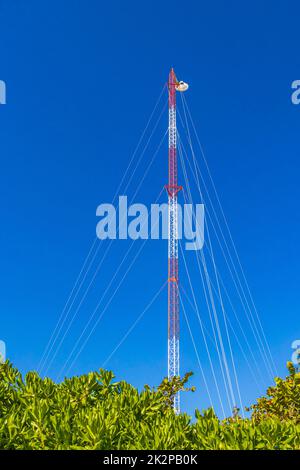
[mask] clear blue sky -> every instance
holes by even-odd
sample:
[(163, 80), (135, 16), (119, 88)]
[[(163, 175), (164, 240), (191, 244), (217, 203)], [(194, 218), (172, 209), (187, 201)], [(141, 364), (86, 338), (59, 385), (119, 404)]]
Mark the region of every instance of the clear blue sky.
[[(202, 143), (274, 356), (279, 372), (285, 374), (285, 363), (291, 356), (291, 342), (299, 337), (299, 238), (300, 232), (299, 207), (300, 107), (291, 104), (291, 81), (300, 79), (299, 38), (299, 12), (295, 3), (266, 1), (158, 2), (75, 0), (16, 1), (0, 0), (0, 79), (7, 83), (7, 105), (0, 107), (1, 269), (0, 338), (6, 342), (8, 356), (23, 372), (36, 368), (95, 234), (97, 204), (111, 200), (156, 100), (166, 80), (170, 66), (174, 66), (179, 78), (190, 83), (187, 99), (201, 136)], [(166, 278), (166, 243), (150, 240), (71, 372), (81, 373), (98, 368)], [(164, 293), (108, 364), (117, 375), (140, 387), (145, 383), (158, 384), (166, 371), (166, 329), (167, 299)], [(127, 248), (127, 242), (116, 241), (91, 292), (49, 372), (54, 378)], [(182, 371), (194, 369), (197, 394), (183, 398), (183, 408), (190, 412), (195, 407), (203, 408), (207, 403), (194, 353), (183, 321)], [(166, 141), (152, 170), (141, 189), (137, 202), (151, 203), (166, 182), (167, 174)], [(240, 368), (241, 388), (248, 405), (258, 394), (241, 360)], [(146, 165), (139, 167), (131, 190), (132, 195)], [(156, 144), (167, 125), (166, 114), (156, 136)], [(199, 341), (199, 348), (206, 368), (203, 346)]]

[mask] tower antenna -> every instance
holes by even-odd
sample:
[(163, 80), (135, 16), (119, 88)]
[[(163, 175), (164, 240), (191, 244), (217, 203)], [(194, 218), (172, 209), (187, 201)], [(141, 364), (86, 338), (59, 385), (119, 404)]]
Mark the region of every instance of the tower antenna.
[[(169, 127), (168, 170), (168, 185), (166, 185), (168, 196), (168, 220), (169, 224), (168, 243), (168, 378), (172, 380), (172, 377), (180, 376), (179, 333), (179, 289), (178, 266), (178, 214), (177, 195), (183, 186), (178, 186), (177, 153), (176, 100), (176, 91), (183, 92), (189, 87), (185, 82), (178, 82), (173, 67), (169, 74), (168, 84), (169, 100)], [(176, 413), (180, 413), (180, 397), (178, 392), (175, 397), (173, 406)]]

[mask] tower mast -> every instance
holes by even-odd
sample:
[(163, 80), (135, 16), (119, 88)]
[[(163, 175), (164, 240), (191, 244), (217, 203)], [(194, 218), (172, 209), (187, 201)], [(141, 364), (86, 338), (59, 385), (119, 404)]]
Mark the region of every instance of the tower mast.
[[(173, 68), (172, 68), (169, 74), (168, 84), (169, 98), (169, 137), (168, 160), (168, 184), (166, 187), (168, 194), (168, 219), (169, 223), (168, 250), (168, 379), (180, 375), (179, 366), (179, 303), (178, 270), (178, 214), (177, 197), (178, 193), (182, 187), (178, 185), (177, 161), (176, 144), (177, 137), (176, 118), (176, 91), (178, 83)], [(174, 399), (174, 409), (176, 413), (180, 413), (180, 398), (178, 392)]]

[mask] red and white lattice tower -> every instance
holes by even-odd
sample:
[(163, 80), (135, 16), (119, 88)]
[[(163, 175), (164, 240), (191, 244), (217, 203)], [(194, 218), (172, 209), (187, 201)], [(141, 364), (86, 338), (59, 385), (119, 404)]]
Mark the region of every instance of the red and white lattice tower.
[[(176, 120), (176, 91), (185, 91), (180, 89), (180, 84), (185, 85), (183, 82), (178, 83), (173, 69), (171, 69), (168, 82), (169, 102), (169, 137), (168, 166), (169, 180), (166, 186), (168, 194), (168, 211), (169, 223), (168, 246), (168, 379), (180, 375), (179, 366), (179, 301), (178, 268), (178, 215), (177, 196), (182, 187), (178, 185), (177, 159), (176, 146), (177, 135)], [(174, 409), (176, 413), (180, 413), (180, 398), (178, 393), (174, 400)]]

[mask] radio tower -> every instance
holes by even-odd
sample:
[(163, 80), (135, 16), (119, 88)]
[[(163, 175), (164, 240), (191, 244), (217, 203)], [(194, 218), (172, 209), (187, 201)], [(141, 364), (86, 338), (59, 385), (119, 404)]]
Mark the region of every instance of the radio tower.
[[(178, 82), (175, 75), (173, 67), (169, 74), (168, 84), (169, 100), (169, 138), (168, 161), (168, 185), (166, 185), (168, 196), (168, 214), (169, 222), (168, 245), (168, 379), (180, 375), (179, 368), (179, 302), (178, 269), (178, 215), (177, 196), (182, 187), (178, 185), (177, 159), (176, 146), (177, 135), (176, 120), (176, 91), (185, 91), (189, 86), (183, 82)], [(180, 397), (178, 392), (174, 399), (174, 409), (176, 413), (180, 413)]]

